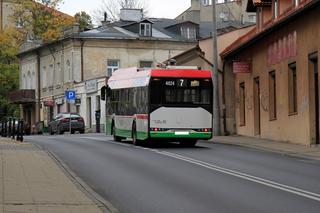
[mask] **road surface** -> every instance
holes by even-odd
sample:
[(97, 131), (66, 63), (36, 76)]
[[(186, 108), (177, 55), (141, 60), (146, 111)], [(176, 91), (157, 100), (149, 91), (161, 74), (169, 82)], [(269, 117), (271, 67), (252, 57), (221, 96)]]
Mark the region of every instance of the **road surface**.
[(39, 136), (26, 137), (27, 141), (32, 141), (55, 154), (75, 173), (105, 199), (109, 201), (122, 213), (230, 213), (238, 212), (253, 213), (277, 213), (286, 212), (294, 213), (313, 212), (318, 213), (320, 209), (320, 162), (285, 156), (279, 154), (255, 150), (237, 146), (200, 142), (193, 148), (182, 148), (175, 144), (140, 147), (133, 146), (130, 141), (122, 142), (114, 142), (111, 137), (107, 137), (102, 134), (89, 134), (79, 135)]

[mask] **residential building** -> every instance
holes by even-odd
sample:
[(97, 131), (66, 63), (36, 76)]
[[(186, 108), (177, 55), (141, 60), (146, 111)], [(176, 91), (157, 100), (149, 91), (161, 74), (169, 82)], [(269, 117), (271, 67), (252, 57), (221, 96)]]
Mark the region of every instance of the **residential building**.
[[(247, 4), (247, 0), (216, 0), (216, 18), (217, 22), (240, 21), (238, 22), (247, 23), (245, 22), (256, 23), (256, 14), (252, 12), (247, 12), (246, 10)], [(207, 22), (212, 22), (212, 0), (191, 0), (191, 5), (188, 9), (178, 16), (177, 15), (176, 20), (185, 20), (191, 21), (196, 23)]]
[(319, 71), (320, 44), (318, 40), (320, 33), (320, 0), (248, 0), (248, 11), (257, 13), (257, 27), (238, 39), (221, 53), (225, 65), (224, 74), (230, 78), (225, 86), (227, 101), (226, 107), (229, 114), (234, 121), (234, 125), (228, 126), (231, 133), (242, 135), (285, 141), (298, 144), (309, 145), (319, 144), (320, 140), (319, 99)]
[[(44, 121), (46, 126), (53, 116), (60, 112), (69, 111), (77, 112), (84, 117), (88, 131), (92, 131), (96, 130), (95, 112), (101, 109), (101, 124), (104, 124), (105, 114), (103, 105), (106, 103), (101, 101), (100, 90), (105, 84), (106, 77), (112, 75), (112, 72), (121, 67), (148, 67), (155, 66), (159, 63), (196, 45), (196, 42), (199, 35), (198, 25), (190, 22), (179, 22), (166, 19), (150, 19), (128, 20), (134, 11), (130, 10), (130, 16), (122, 17), (120, 21), (112, 23), (105, 21), (102, 27), (83, 32), (79, 32), (74, 28), (69, 30), (69, 34), (54, 42), (45, 44), (36, 45), (35, 43), (30, 47), (22, 48), (19, 55), (21, 67), (20, 68), (20, 75), (21, 89), (36, 88), (36, 107), (29, 105), (35, 114), (39, 107), (39, 118), (33, 117), (30, 122)], [(77, 96), (76, 104), (68, 104), (64, 98), (65, 90), (76, 90)], [(179, 29), (186, 26), (190, 29), (184, 33)], [(142, 10), (137, 10), (137, 14)], [(31, 80), (27, 77), (31, 75)], [(32, 80), (34, 75), (36, 80)]]

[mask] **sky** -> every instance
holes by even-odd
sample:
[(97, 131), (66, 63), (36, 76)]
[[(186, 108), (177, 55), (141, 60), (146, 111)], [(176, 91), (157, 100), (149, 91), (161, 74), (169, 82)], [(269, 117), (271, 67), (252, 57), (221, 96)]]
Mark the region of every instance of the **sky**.
[[(145, 0), (149, 8), (149, 17), (164, 18), (174, 18), (190, 7), (191, 1), (189, 0)], [(64, 3), (60, 5), (60, 10), (65, 13), (69, 14), (73, 16), (76, 12), (84, 11), (89, 14), (92, 15), (93, 11), (101, 6), (103, 0), (64, 0)]]

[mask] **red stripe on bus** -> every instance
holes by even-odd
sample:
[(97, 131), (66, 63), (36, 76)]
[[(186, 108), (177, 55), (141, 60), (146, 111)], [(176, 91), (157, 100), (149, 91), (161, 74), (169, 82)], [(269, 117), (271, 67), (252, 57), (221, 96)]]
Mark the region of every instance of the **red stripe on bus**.
[(178, 70), (152, 70), (151, 72), (151, 76), (154, 77), (173, 77), (190, 78), (211, 78), (211, 71), (205, 70), (180, 70), (176, 69)]
[(148, 115), (146, 114), (139, 114), (141, 115), (136, 115), (137, 119), (141, 119), (145, 120), (148, 119)]

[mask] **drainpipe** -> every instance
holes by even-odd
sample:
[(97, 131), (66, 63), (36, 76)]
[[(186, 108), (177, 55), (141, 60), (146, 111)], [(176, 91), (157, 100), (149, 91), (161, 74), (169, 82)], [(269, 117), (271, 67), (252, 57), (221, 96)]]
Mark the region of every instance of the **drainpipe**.
[(81, 82), (83, 82), (84, 78), (84, 57), (83, 50), (85, 41), (84, 40), (80, 40), (81, 44)]
[(40, 70), (40, 53), (41, 52), (37, 51), (37, 91), (38, 95), (37, 100), (37, 104), (36, 102), (37, 106), (36, 109), (38, 109), (36, 113), (38, 118), (39, 119), (35, 122), (40, 122), (41, 118), (40, 116), (41, 100), (41, 95), (40, 90), (41, 86), (40, 85), (41, 81)]
[(223, 123), (224, 135), (229, 135), (229, 132), (227, 131), (226, 118), (226, 110), (227, 112), (226, 105), (226, 101), (225, 84), (225, 74), (226, 76), (225, 69), (225, 62), (226, 64), (225, 60), (223, 63), (222, 72), (222, 97), (223, 113)]

